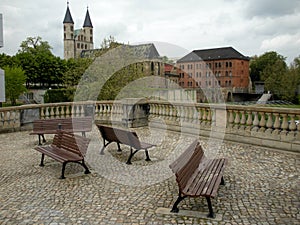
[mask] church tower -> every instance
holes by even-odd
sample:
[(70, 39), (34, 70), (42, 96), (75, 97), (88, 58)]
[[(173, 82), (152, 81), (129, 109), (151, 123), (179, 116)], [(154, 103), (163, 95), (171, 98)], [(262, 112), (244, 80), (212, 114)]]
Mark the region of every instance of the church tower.
[(69, 7), (69, 1), (67, 4), (67, 8), (65, 16), (63, 23), (64, 35), (64, 59), (75, 58), (75, 50), (74, 27), (74, 22), (71, 15)]
[(90, 18), (89, 11), (88, 9), (87, 9), (85, 18), (83, 26), (83, 28), (74, 30), (74, 22), (71, 15), (69, 7), (69, 1), (67, 4), (67, 9), (63, 23), (64, 31), (64, 59), (67, 59), (80, 57), (82, 51), (85, 50), (89, 50), (93, 49), (93, 26)]

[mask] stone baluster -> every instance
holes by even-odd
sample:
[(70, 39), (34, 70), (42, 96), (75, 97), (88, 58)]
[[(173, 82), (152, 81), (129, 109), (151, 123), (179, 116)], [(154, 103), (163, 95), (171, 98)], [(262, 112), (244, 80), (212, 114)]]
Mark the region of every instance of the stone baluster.
[(40, 110), (40, 117), (41, 119), (45, 118), (45, 110), (44, 112), (45, 108), (43, 107), (41, 107)]
[(259, 117), (258, 112), (254, 111), (256, 112), (253, 112), (254, 115), (253, 126), (252, 130), (254, 131), (258, 131), (259, 129)]
[(241, 115), (240, 126), (241, 129), (245, 129), (246, 121), (246, 113), (243, 109), (241, 112), (240, 110)]
[(258, 129), (262, 132), (264, 132), (266, 129), (266, 125), (265, 112), (260, 112), (260, 114), (261, 118), (259, 123), (260, 129)]
[(280, 132), (281, 125), (280, 120), (280, 114), (278, 113), (273, 113), (273, 116), (275, 116), (275, 119), (273, 127), (274, 131), (272, 132), (275, 134), (279, 134)]
[(265, 130), (269, 133), (271, 133), (273, 130), (273, 117), (272, 113), (266, 113), (268, 120), (267, 118), (267, 123), (266, 124), (267, 130)]
[(80, 110), (79, 112), (80, 112), (78, 116), (82, 117), (86, 116), (85, 115), (84, 105), (79, 105), (81, 106), (78, 106)]
[(72, 106), (68, 105), (66, 105), (65, 112), (65, 117), (68, 118), (72, 115), (71, 114)]
[(252, 111), (247, 111), (247, 117), (246, 126), (246, 130), (251, 130), (253, 124)]
[(11, 111), (9, 117), (10, 124), (10, 128), (15, 128), (15, 121), (16, 123), (15, 118), (16, 120), (15, 115), (15, 111)]
[(9, 118), (10, 116), (10, 112), (9, 111), (5, 111), (4, 114), (4, 120), (3, 127), (5, 128), (9, 128), (10, 124)]
[(45, 116), (46, 120), (48, 118), (50, 118), (50, 109), (47, 105), (47, 107), (45, 107)]
[(0, 112), (0, 128), (3, 128), (4, 124), (4, 112)]
[(54, 118), (55, 113), (54, 112), (54, 107), (50, 107), (50, 118)]
[(234, 117), (234, 127), (236, 127), (238, 129), (240, 126), (240, 112), (237, 110), (232, 111), (235, 113), (233, 113)]
[(297, 128), (296, 125), (295, 119), (295, 115), (293, 114), (289, 114), (290, 119), (290, 123), (288, 129), (289, 127), (290, 132), (288, 132), (292, 135), (294, 135)]
[(212, 112), (210, 108), (207, 108), (207, 123), (210, 127), (211, 126), (212, 120)]
[(234, 122), (234, 115), (233, 110), (228, 110), (229, 114), (228, 122), (228, 126), (229, 128), (233, 128)]
[(282, 114), (282, 118), (281, 131), (282, 134), (286, 134), (287, 132), (287, 130), (289, 126), (287, 116), (287, 114)]

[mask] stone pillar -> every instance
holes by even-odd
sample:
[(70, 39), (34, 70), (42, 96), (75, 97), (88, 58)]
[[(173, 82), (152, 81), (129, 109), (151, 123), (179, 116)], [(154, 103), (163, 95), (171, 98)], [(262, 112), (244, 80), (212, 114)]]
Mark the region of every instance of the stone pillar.
[(141, 98), (127, 98), (122, 100), (123, 113), (122, 122), (123, 126), (130, 128), (142, 127), (143, 126), (148, 126), (148, 120), (149, 110), (150, 108), (148, 103), (145, 99)]
[(36, 120), (40, 119), (40, 109), (38, 108), (28, 108), (26, 109), (22, 109), (21, 112), (20, 119), (21, 125), (21, 129), (24, 130), (28, 130), (32, 129), (33, 125), (33, 121)]
[(84, 105), (84, 116), (92, 117), (92, 119), (94, 119), (95, 111), (95, 104), (93, 103), (89, 103), (91, 104)]

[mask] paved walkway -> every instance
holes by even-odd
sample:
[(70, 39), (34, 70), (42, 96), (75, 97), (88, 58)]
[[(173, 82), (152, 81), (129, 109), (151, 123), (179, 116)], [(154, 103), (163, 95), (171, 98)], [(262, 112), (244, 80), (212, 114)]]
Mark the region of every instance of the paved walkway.
[[(20, 132), (5, 134), (0, 134), (0, 224), (172, 224), (300, 224), (299, 163), (299, 155), (284, 152), (280, 152), (258, 147), (227, 142), (219, 144), (209, 140), (200, 140), (208, 154), (208, 149), (214, 149), (213, 155), (229, 157), (230, 164), (225, 171), (225, 179), (226, 185), (220, 187), (217, 198), (212, 200), (213, 207), (217, 215), (216, 219), (208, 219), (204, 216), (208, 211), (205, 198), (188, 198), (179, 204), (180, 214), (172, 214), (168, 212), (177, 197), (177, 184), (168, 166), (184, 146), (193, 141), (195, 137), (149, 129), (136, 129), (142, 140), (154, 143), (159, 145), (150, 152), (151, 162), (144, 162), (144, 153), (137, 154), (130, 166), (125, 164), (128, 154), (128, 150), (124, 145), (122, 154), (116, 153), (116, 144), (111, 144), (105, 151), (104, 157), (98, 154), (102, 143), (98, 132), (95, 127), (87, 136), (92, 139), (88, 150), (87, 161), (92, 173), (87, 175), (83, 174), (83, 168), (76, 164), (67, 166), (65, 180), (59, 180), (62, 165), (46, 157), (46, 166), (42, 168), (38, 166), (41, 155), (32, 148), (37, 144), (37, 136), (30, 136), (28, 132)], [(51, 140), (51, 135), (47, 135), (48, 140)]]

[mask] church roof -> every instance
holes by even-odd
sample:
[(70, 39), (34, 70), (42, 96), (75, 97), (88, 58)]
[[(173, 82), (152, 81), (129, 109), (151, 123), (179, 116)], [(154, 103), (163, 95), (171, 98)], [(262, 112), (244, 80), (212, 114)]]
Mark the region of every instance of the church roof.
[(93, 28), (93, 27), (90, 17), (88, 9), (87, 8), (86, 16), (84, 22), (83, 27), (89, 27)]
[[(133, 55), (141, 59), (147, 59), (151, 60), (156, 59), (160, 59), (160, 56), (154, 44), (153, 43), (149, 43), (149, 44), (127, 45), (123, 44), (116, 48), (121, 52), (123, 47), (124, 51), (125, 52), (129, 50), (129, 54)], [(100, 49), (92, 49), (90, 50), (84, 50), (81, 52), (81, 56), (82, 58), (91, 57), (95, 57), (96, 53), (102, 50)]]
[(65, 16), (63, 23), (70, 23), (74, 24), (74, 22), (71, 15), (69, 8), (69, 6), (67, 6), (67, 8)]
[(221, 48), (208, 49), (200, 50), (195, 50), (185, 56), (177, 61), (178, 63), (185, 62), (190, 62), (203, 60), (204, 61), (214, 60), (229, 59), (238, 59), (249, 60), (249, 57), (247, 57), (243, 55), (233, 48), (231, 47), (225, 47)]

